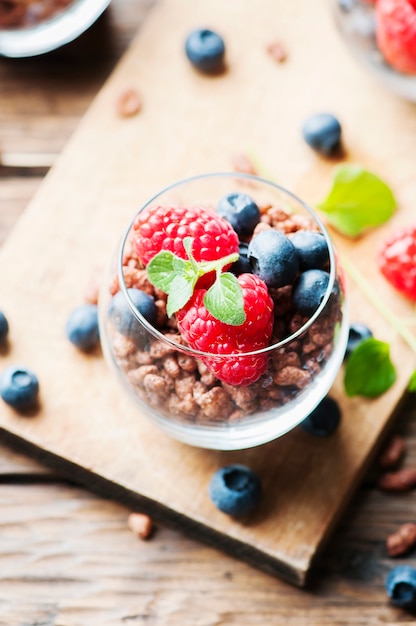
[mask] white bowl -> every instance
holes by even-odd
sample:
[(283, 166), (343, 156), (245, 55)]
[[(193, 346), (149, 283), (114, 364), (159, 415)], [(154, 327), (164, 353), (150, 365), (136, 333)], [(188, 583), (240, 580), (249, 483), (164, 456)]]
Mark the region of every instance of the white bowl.
[(8, 29), (0, 29), (0, 55), (10, 57), (30, 57), (46, 53), (74, 40), (90, 27), (104, 11), (109, 4), (111, 0), (77, 0), (50, 19), (41, 22), (32, 27), (27, 27)]

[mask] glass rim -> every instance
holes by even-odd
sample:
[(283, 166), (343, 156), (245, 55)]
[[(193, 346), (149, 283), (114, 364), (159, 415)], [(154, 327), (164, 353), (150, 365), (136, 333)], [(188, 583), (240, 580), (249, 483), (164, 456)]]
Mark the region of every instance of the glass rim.
[[(293, 342), (306, 332), (319, 317), (325, 308), (332, 293), (336, 277), (336, 259), (333, 245), (326, 227), (310, 206), (300, 199), (297, 195), (280, 185), (260, 176), (238, 172), (210, 172), (212, 173), (199, 174), (184, 178), (164, 187), (141, 205), (134, 215), (121, 239), (117, 261), (117, 274), (120, 288), (134, 317), (151, 334), (157, 339), (168, 344), (176, 350), (193, 356), (197, 358), (207, 358), (219, 360), (223, 358), (237, 358), (261, 355), (276, 351)], [(301, 205), (314, 220), (325, 237), (329, 253), (329, 282), (324, 296), (319, 306), (309, 319), (296, 331), (278, 342), (253, 351), (225, 353), (219, 354), (198, 350), (176, 342), (167, 335), (156, 329), (138, 310), (130, 297), (125, 281), (123, 270), (123, 262), (125, 245), (138, 215), (161, 196), (171, 190), (199, 180), (206, 180), (213, 178), (234, 178), (247, 179), (273, 188), (287, 195)]]
[(71, 42), (82, 34), (94, 23), (110, 4), (111, 0), (73, 0), (73, 2), (54, 15), (31, 26), (0, 29), (0, 56), (15, 58), (31, 57), (45, 54)]

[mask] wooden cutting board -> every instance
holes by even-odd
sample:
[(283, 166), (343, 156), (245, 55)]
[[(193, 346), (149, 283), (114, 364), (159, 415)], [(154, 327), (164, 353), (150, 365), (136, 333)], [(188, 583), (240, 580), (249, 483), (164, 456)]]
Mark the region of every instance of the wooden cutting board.
[[(308, 114), (330, 110), (343, 122), (345, 160), (372, 169), (392, 185), (400, 207), (390, 224), (353, 243), (334, 234), (339, 249), (367, 279), (381, 299), (399, 317), (411, 315), (411, 307), (380, 277), (375, 260), (377, 248), (389, 229), (413, 219), (416, 196), (415, 108), (383, 90), (351, 59), (332, 24), (325, 0), (259, 0), (255, 3), (241, 0), (166, 0), (156, 4), (141, 32), (97, 97), (0, 253), (1, 308), (10, 319), (10, 347), (1, 357), (1, 366), (19, 362), (35, 370), (41, 383), (41, 408), (37, 414), (27, 418), (0, 404), (1, 438), (99, 492), (127, 503), (255, 565), (302, 586), (314, 560), (340, 516), (386, 430), (402, 397), (416, 359), (369, 297), (349, 278), (351, 318), (369, 324), (378, 338), (391, 342), (392, 359), (400, 365), (398, 380), (388, 393), (376, 400), (344, 397), (341, 374), (332, 392), (343, 407), (342, 425), (332, 437), (319, 441), (298, 429), (265, 446), (231, 453), (197, 449), (175, 442), (144, 420), (119, 387), (100, 354), (84, 356), (65, 339), (64, 326), (69, 312), (80, 303), (92, 272), (107, 265), (124, 227), (141, 203), (166, 184), (195, 173), (231, 170), (234, 156), (254, 153), (267, 174), (314, 205), (327, 194), (334, 161), (322, 159), (303, 142), (300, 128)], [(214, 470), (229, 462), (248, 463), (262, 478), (266, 498), (248, 523), (233, 521), (213, 507), (206, 487)], [(227, 73), (214, 77), (201, 76), (188, 64), (183, 51), (184, 37), (194, 27), (210, 27), (223, 34), (227, 48)], [(137, 116), (121, 119), (115, 109), (120, 92), (132, 86), (142, 94), (143, 108)], [(278, 39), (287, 50), (287, 62), (278, 63), (266, 53), (267, 44)]]

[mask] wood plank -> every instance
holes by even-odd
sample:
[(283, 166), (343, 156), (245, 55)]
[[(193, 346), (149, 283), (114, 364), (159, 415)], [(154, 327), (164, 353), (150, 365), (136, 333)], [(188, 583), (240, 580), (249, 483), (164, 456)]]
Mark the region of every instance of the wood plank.
[(24, 477), (28, 481), (32, 481), (40, 479), (42, 477), (52, 476), (51, 472), (48, 468), (29, 457), (14, 451), (7, 447), (1, 444), (0, 449), (0, 482), (12, 481)]
[[(0, 577), (4, 598), (0, 606), (0, 625), (9, 626), (40, 621), (46, 624), (64, 626), (90, 624), (96, 616), (100, 623), (121, 626), (130, 620), (182, 626), (206, 625), (220, 623), (224, 626), (287, 622), (292, 625), (333, 626), (370, 626), (381, 623), (410, 625), (409, 616), (389, 604), (384, 593), (384, 580), (388, 570), (398, 562), (386, 557), (384, 543), (387, 534), (394, 531), (400, 524), (415, 518), (416, 505), (412, 494), (388, 495), (366, 487), (358, 492), (314, 570), (309, 590), (299, 590), (259, 572), (255, 572), (245, 565), (162, 526), (157, 526), (151, 540), (144, 542), (136, 539), (127, 528), (127, 517), (130, 509), (99, 499), (86, 491), (60, 484), (0, 485)], [(406, 465), (415, 463), (415, 427), (413, 406), (409, 402), (395, 428), (407, 441)], [(409, 555), (404, 562), (414, 564), (414, 555)]]
[(12, 178), (2, 182), (0, 189), (0, 244), (4, 241), (14, 226), (17, 218), (24, 209), (26, 205), (22, 201), (29, 197), (31, 197), (42, 181), (38, 178), (29, 178), (21, 180), (17, 183), (16, 179)]
[(157, 526), (153, 537), (147, 541), (139, 541), (126, 526), (130, 510), (115, 503), (103, 500), (81, 489), (60, 484), (24, 486), (0, 485), (0, 578), (4, 595), (0, 608), (0, 625), (9, 626), (43, 620), (45, 624), (68, 626), (89, 624), (94, 618), (101, 623), (121, 626), (131, 621), (177, 626), (224, 624), (244, 625), (287, 622), (291, 625), (334, 626), (364, 626), (382, 623), (407, 623), (406, 614), (387, 602), (383, 584), (389, 565), (384, 557), (383, 545), (386, 532), (393, 530), (400, 521), (408, 519), (415, 507), (406, 496), (392, 497), (393, 506), (386, 506), (386, 495), (379, 492), (366, 490), (359, 493), (329, 545), (318, 571), (314, 571), (311, 589), (300, 591), (279, 580), (253, 570), (245, 564), (162, 526)]
[[(303, 585), (310, 567), (341, 514), (400, 402), (415, 359), (363, 293), (350, 283), (352, 314), (370, 322), (377, 335), (392, 342), (393, 359), (402, 364), (396, 385), (378, 401), (346, 400), (340, 378), (332, 391), (343, 405), (343, 425), (331, 440), (313, 442), (299, 429), (261, 448), (230, 453), (194, 449), (171, 440), (143, 420), (122, 393), (100, 356), (82, 357), (66, 341), (63, 330), (68, 313), (82, 298), (86, 279), (96, 266), (106, 265), (124, 225), (141, 202), (171, 181), (201, 171), (228, 170), (234, 154), (254, 150), (273, 177), (312, 203), (327, 191), (332, 163), (318, 158), (300, 138), (301, 121), (312, 111), (325, 108), (337, 112), (344, 123), (347, 159), (376, 170), (397, 189), (401, 209), (393, 223), (408, 220), (414, 205), (414, 149), (410, 142), (415, 122), (411, 107), (373, 86), (349, 58), (330, 21), (324, 3), (281, 2), (277, 12), (275, 0), (263, 0), (254, 7), (231, 0), (225, 5), (218, 0), (203, 1), (192, 7), (184, 0), (173, 0), (156, 6), (142, 31), (89, 110), (0, 253), (1, 305), (11, 320), (11, 349), (2, 362), (22, 362), (36, 370), (42, 383), (41, 410), (34, 419), (20, 417), (6, 407), (0, 407), (2, 438), (102, 493), (148, 509), (158, 519), (174, 524), (256, 565)], [(214, 469), (232, 460), (247, 463), (260, 473), (267, 496), (250, 524), (243, 525), (214, 510), (205, 489)], [(203, 77), (192, 70), (183, 55), (183, 39), (192, 26), (207, 22), (224, 35), (228, 48), (228, 72), (223, 77)], [(400, 315), (410, 310), (406, 303), (394, 297), (377, 272), (374, 261), (375, 248), (386, 229), (382, 229), (355, 244), (337, 239), (340, 249), (366, 267), (366, 275)], [(114, 108), (119, 92), (127, 86), (137, 87), (143, 96), (143, 112), (133, 119), (119, 119)], [(276, 65), (264, 52), (268, 40), (283, 36), (291, 54), (286, 64)]]

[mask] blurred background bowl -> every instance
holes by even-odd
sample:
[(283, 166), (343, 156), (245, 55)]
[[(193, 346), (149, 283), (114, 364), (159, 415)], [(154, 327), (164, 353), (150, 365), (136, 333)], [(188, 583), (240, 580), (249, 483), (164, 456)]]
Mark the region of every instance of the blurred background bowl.
[(87, 30), (98, 18), (110, 4), (110, 0), (74, 0), (67, 7), (60, 9), (49, 18), (29, 26), (0, 28), (0, 55), (8, 57), (30, 57), (43, 54), (56, 49), (74, 40)]
[(397, 71), (386, 62), (377, 45), (376, 36), (376, 25), (374, 4), (365, 0), (329, 0), (331, 11), (338, 29), (349, 50), (355, 59), (380, 83), (402, 98), (416, 103), (416, 75), (403, 74)]

